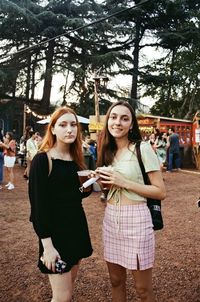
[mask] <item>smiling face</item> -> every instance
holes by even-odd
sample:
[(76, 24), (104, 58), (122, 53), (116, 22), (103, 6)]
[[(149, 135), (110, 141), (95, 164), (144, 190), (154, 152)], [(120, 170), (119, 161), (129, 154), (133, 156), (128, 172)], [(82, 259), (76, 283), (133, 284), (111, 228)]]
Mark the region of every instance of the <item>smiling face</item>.
[(111, 111), (108, 120), (108, 130), (110, 133), (115, 139), (128, 138), (128, 133), (131, 128), (132, 130), (132, 116), (130, 111), (126, 106), (120, 105), (116, 105)]
[(52, 126), (52, 132), (56, 137), (57, 143), (71, 144), (72, 143), (76, 140), (78, 127), (77, 126), (77, 122), (74, 114), (70, 113), (66, 113), (57, 119), (57, 120), (54, 126), (53, 128)]

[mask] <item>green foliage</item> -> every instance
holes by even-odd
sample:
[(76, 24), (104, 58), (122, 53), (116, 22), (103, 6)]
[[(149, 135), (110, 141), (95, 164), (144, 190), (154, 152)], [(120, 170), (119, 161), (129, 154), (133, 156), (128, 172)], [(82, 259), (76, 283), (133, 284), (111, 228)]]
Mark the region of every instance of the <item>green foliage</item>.
[[(131, 91), (124, 98), (130, 102), (134, 107), (138, 107), (138, 91), (144, 91), (142, 95), (153, 97), (157, 102), (151, 111), (159, 115), (177, 116), (181, 118), (191, 116), (199, 105), (199, 101), (200, 39), (199, 27), (200, 23), (200, 5), (199, 0), (166, 0), (150, 1), (119, 14), (116, 13), (141, 2), (127, 0), (121, 1), (106, 0), (101, 3), (94, 0), (73, 1), (69, 0), (53, 0), (44, 2), (35, 0), (14, 0), (6, 1), (0, 0), (0, 81), (1, 95), (16, 94), (34, 98), (34, 89), (40, 81), (44, 80), (44, 91), (41, 104), (48, 108), (50, 104), (50, 92), (52, 84), (52, 76), (57, 73), (70, 74), (66, 87), (63, 91), (66, 95), (76, 95), (77, 103), (74, 104), (79, 114), (84, 115), (94, 114), (94, 89), (92, 81), (94, 71), (111, 76), (119, 74), (130, 75), (132, 79)], [(141, 53), (146, 46), (156, 47), (160, 49), (162, 58), (153, 60), (145, 64), (142, 60)], [(107, 98), (106, 94), (100, 92), (100, 112), (104, 113), (110, 103)], [(112, 100), (117, 99), (121, 96), (120, 92), (108, 88), (107, 93)], [(95, 23), (95, 21), (114, 13), (116, 15), (104, 21)], [(42, 43), (50, 38), (55, 42)], [(15, 53), (11, 56), (7, 56), (8, 53)], [(87, 27), (88, 23), (94, 23)], [(60, 36), (54, 40), (54, 36)]]

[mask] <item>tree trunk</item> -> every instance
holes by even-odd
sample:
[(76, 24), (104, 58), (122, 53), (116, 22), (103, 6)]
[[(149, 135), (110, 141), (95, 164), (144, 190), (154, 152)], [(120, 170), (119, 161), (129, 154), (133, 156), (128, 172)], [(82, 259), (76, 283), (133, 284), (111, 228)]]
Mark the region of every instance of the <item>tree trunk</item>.
[(66, 99), (67, 93), (67, 87), (69, 75), (69, 71), (68, 69), (67, 74), (65, 79), (65, 83), (63, 89), (63, 97), (62, 106), (66, 105), (67, 103)]
[(181, 107), (180, 107), (178, 112), (177, 115), (178, 118), (182, 118), (184, 114), (184, 112), (188, 102), (189, 102), (190, 94), (191, 80), (188, 84), (183, 87), (182, 92), (182, 103)]
[(168, 83), (168, 88), (167, 97), (166, 101), (168, 105), (169, 105), (171, 97), (171, 93), (173, 82), (174, 71), (175, 57), (176, 53), (176, 49), (173, 49), (172, 52), (172, 57), (170, 67), (170, 75)]
[(137, 107), (137, 103), (138, 91), (137, 92), (138, 86), (138, 78), (139, 60), (139, 55), (140, 31), (140, 25), (141, 23), (139, 17), (136, 21), (136, 26), (135, 24), (136, 29), (134, 46), (133, 55), (133, 70), (132, 79), (131, 96), (131, 100), (132, 98), (131, 104), (134, 109), (138, 108)]
[(199, 84), (199, 82), (197, 78), (195, 85), (195, 87), (193, 89), (191, 97), (189, 103), (188, 111), (186, 115), (185, 114), (184, 119), (191, 119), (193, 114), (191, 113), (193, 113), (194, 103), (195, 97)]
[(30, 99), (33, 100), (34, 100), (35, 94), (35, 84), (36, 86), (35, 81), (35, 72), (37, 65), (37, 58), (38, 54), (36, 52), (35, 58), (32, 63), (31, 76), (32, 74), (31, 81), (31, 95)]
[(51, 84), (52, 86), (52, 75), (53, 61), (54, 53), (55, 41), (53, 40), (49, 42), (48, 47), (46, 53), (46, 68), (45, 75), (43, 92), (42, 101), (41, 103), (42, 109), (48, 113), (48, 110), (50, 106)]
[[(26, 60), (27, 64), (26, 81), (26, 86), (25, 93), (26, 101), (30, 100), (29, 99), (30, 82), (31, 64), (31, 53), (29, 52), (27, 52), (27, 56)], [(28, 48), (30, 44), (29, 41), (28, 39), (26, 47)]]

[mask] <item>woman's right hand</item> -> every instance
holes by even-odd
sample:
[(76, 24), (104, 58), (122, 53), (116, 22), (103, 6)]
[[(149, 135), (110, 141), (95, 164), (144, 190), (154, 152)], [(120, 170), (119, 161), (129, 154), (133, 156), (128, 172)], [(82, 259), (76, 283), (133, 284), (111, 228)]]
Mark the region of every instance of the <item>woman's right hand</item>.
[(46, 267), (50, 270), (54, 272), (55, 272), (55, 264), (58, 259), (62, 259), (61, 258), (58, 252), (54, 247), (50, 239), (51, 238), (47, 238), (46, 242), (45, 239), (42, 239), (42, 241), (44, 249), (43, 255), (40, 260), (41, 260)]

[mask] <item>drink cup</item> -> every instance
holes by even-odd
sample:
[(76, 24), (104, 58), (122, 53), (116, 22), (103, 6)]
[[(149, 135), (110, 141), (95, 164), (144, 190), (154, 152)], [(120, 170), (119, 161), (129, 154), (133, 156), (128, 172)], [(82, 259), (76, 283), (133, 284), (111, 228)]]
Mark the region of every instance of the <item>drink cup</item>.
[[(110, 189), (112, 185), (113, 184), (109, 184), (101, 183), (102, 188), (103, 192), (108, 193), (108, 192)], [(113, 167), (111, 166), (102, 166), (104, 167), (99, 167), (101, 170), (101, 174), (105, 174), (102, 172), (107, 171), (111, 171), (111, 172), (113, 171)], [(103, 177), (102, 180), (104, 180)]]
[(88, 177), (90, 174), (91, 173), (90, 170), (84, 170), (76, 172), (78, 173), (79, 179), (81, 184), (80, 191), (83, 192), (83, 191), (86, 192), (90, 191), (90, 187), (99, 177), (88, 178)]
[(88, 180), (88, 176), (90, 175), (90, 170), (81, 170), (83, 171), (79, 171), (77, 172), (79, 177), (79, 182), (80, 180), (81, 185)]

